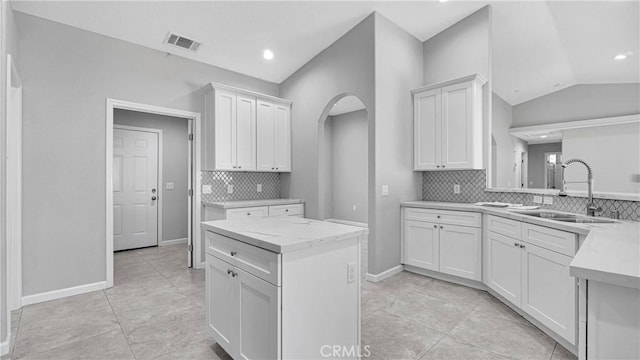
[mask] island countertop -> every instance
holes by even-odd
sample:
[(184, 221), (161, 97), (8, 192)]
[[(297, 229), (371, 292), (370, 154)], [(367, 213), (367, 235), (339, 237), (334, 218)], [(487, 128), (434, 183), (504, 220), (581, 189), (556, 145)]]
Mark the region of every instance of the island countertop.
[[(434, 209), (480, 212), (579, 234), (586, 235), (584, 242), (580, 247), (569, 267), (570, 273), (574, 277), (603, 282), (633, 288), (640, 289), (640, 223), (631, 221), (618, 221), (614, 223), (601, 223), (587, 224), (567, 223), (524, 215), (507, 209), (481, 206), (469, 203), (457, 203), (418, 201), (400, 203), (404, 207), (418, 207)], [(554, 210), (540, 209), (546, 211)]]
[(303, 199), (259, 199), (257, 200), (242, 200), (230, 201), (208, 202), (202, 202), (203, 206), (215, 207), (223, 209), (243, 208), (250, 207), (268, 206), (285, 205), (305, 203)]
[(284, 253), (332, 243), (367, 235), (369, 229), (358, 227), (291, 216), (280, 216), (276, 217), (250, 218), (210, 221), (201, 223), (201, 227), (205, 230), (211, 231), (276, 253)]

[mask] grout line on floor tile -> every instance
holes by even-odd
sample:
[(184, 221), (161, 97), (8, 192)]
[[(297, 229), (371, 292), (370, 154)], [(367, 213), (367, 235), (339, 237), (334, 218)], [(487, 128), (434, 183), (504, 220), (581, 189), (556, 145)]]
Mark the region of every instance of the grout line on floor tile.
[(557, 341), (556, 340), (555, 345), (553, 349), (549, 358), (549, 360), (553, 359), (553, 357), (558, 346), (559, 345)]
[(117, 314), (111, 303), (109, 298), (105, 291), (103, 289), (103, 292), (111, 309), (113, 314), (116, 319), (121, 332), (127, 344), (134, 359), (137, 359), (136, 355), (132, 348), (128, 338), (125, 333)]
[(92, 336), (74, 341), (67, 343), (62, 344), (33, 353), (28, 353), (24, 354), (21, 358), (15, 359), (13, 357), (13, 353), (11, 359), (14, 360), (18, 360), (27, 357), (27, 358), (37, 356), (37, 355), (45, 353), (56, 350), (63, 347), (72, 345), (79, 342), (86, 341), (93, 338), (114, 332), (116, 330), (110, 330)]

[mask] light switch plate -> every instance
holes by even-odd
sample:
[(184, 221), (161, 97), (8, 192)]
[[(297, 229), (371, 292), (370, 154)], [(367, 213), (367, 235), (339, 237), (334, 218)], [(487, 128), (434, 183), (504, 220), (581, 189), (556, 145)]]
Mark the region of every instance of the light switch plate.
[(389, 194), (389, 186), (387, 185), (382, 185), (382, 196), (388, 196)]
[(347, 266), (347, 283), (352, 283), (356, 281), (357, 273), (357, 268), (355, 263), (348, 263)]
[(165, 188), (168, 190), (174, 190), (175, 186), (176, 185), (172, 182), (167, 182)]
[(543, 204), (548, 205), (552, 205), (553, 203), (553, 198), (549, 196), (545, 197), (543, 197)]
[(211, 194), (212, 192), (212, 185), (203, 185), (202, 188), (202, 193), (205, 194)]
[(543, 196), (534, 196), (533, 199), (533, 203), (537, 204), (541, 204), (543, 200), (542, 197)]
[(257, 184), (256, 190), (258, 193), (262, 192), (262, 184)]
[(233, 192), (233, 187), (235, 187), (231, 184), (228, 184), (227, 187), (227, 192), (228, 194), (232, 194)]
[(460, 185), (458, 184), (454, 184), (454, 188), (453, 190), (454, 194), (460, 194)]

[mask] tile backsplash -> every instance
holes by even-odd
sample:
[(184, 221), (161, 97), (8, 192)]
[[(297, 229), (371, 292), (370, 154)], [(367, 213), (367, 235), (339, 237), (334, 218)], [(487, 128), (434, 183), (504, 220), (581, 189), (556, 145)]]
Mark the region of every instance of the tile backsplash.
[[(212, 185), (212, 194), (202, 194), (202, 202), (208, 202), (266, 199), (273, 199), (280, 198), (280, 174), (268, 172), (237, 172), (215, 171), (201, 171), (202, 185)], [(233, 194), (227, 194), (228, 185), (233, 185)], [(257, 184), (262, 184), (262, 192), (257, 192)]]
[[(485, 170), (461, 170), (457, 171), (441, 171), (423, 172), (422, 185), (422, 200), (431, 201), (470, 203), (484, 201), (489, 202), (493, 201), (513, 203), (528, 205), (533, 205), (533, 198), (534, 194), (524, 193), (500, 192), (486, 191), (486, 177)], [(640, 202), (608, 199), (594, 199), (595, 204), (603, 208), (603, 215), (607, 216), (616, 209), (620, 212), (620, 219), (640, 221)], [(553, 204), (541, 206), (548, 209), (580, 213), (585, 213), (587, 199), (582, 197), (565, 197), (553, 196)], [(460, 194), (453, 194), (453, 184), (460, 184)]]

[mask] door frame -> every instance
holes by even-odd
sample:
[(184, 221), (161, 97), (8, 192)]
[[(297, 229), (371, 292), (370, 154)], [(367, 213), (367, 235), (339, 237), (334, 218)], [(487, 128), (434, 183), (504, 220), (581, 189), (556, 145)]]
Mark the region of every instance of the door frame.
[(106, 288), (113, 287), (114, 271), (113, 260), (114, 256), (113, 249), (113, 192), (112, 173), (114, 110), (119, 109), (135, 111), (146, 113), (176, 117), (192, 120), (194, 125), (192, 128), (193, 140), (191, 144), (193, 154), (192, 160), (191, 189), (194, 193), (190, 198), (189, 210), (191, 218), (189, 242), (192, 247), (193, 268), (200, 269), (202, 265), (201, 258), (201, 238), (199, 228), (199, 224), (201, 217), (201, 159), (201, 114), (194, 112), (151, 105), (107, 98), (106, 103), (106, 123), (105, 152), (106, 192), (105, 196), (106, 202), (105, 223), (106, 265)]
[[(158, 171), (157, 178), (158, 205), (157, 212), (157, 232), (156, 245), (160, 247), (162, 240), (162, 224), (163, 226), (162, 218), (163, 210), (162, 212), (163, 196), (163, 155), (163, 133), (162, 129), (149, 128), (125, 125), (114, 124), (114, 129), (133, 131), (154, 133), (158, 135), (157, 162), (158, 160), (157, 171)], [(187, 222), (191, 223), (191, 219), (189, 217)]]
[[(6, 142), (7, 168), (6, 178), (7, 190), (6, 208), (7, 214), (7, 267), (8, 281), (7, 285), (8, 297), (7, 310), (9, 314), (13, 310), (19, 309), (22, 305), (22, 173), (22, 96), (22, 83), (12, 56), (8, 53), (7, 60), (6, 108), (7, 120)], [(17, 92), (17, 101), (20, 108), (19, 116), (15, 117), (12, 105), (12, 92)], [(12, 160), (15, 155), (17, 161)]]

